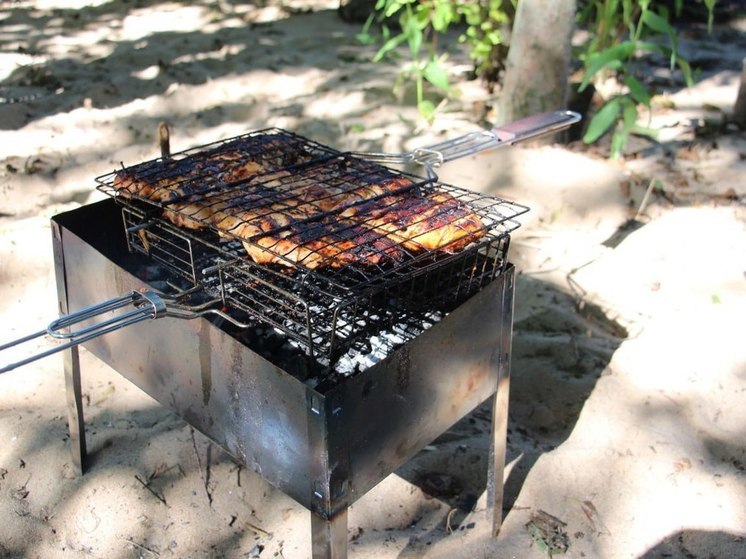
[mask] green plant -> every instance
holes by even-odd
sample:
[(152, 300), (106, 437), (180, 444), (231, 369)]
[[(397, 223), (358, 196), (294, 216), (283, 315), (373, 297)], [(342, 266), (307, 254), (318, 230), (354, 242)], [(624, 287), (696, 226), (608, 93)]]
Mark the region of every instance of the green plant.
[[(639, 59), (644, 55), (661, 54), (667, 58), (672, 70), (679, 68), (688, 86), (693, 84), (692, 71), (687, 61), (680, 56), (676, 30), (671, 23), (670, 0), (579, 0), (578, 24), (588, 30), (588, 40), (575, 52), (583, 65), (583, 76), (580, 91), (613, 73), (620, 84), (620, 90), (603, 104), (592, 118), (583, 139), (587, 143), (593, 143), (611, 130), (612, 136), (610, 155), (615, 158), (620, 156), (631, 134), (655, 135), (655, 130), (638, 124), (639, 106), (651, 107), (651, 93), (636, 73)], [(482, 77), (490, 90), (496, 82), (504, 64), (508, 49), (503, 31), (511, 26), (518, 0), (379, 0), (358, 37), (363, 43), (372, 44), (380, 40), (382, 45), (374, 57), (375, 61), (399, 55), (399, 45), (408, 44), (411, 61), (400, 73), (395, 88), (408, 79), (415, 80), (418, 111), (430, 122), (436, 111), (435, 103), (426, 97), (425, 87), (428, 83), (447, 96), (451, 90), (448, 75), (443, 65), (444, 55), (438, 55), (438, 39), (455, 23), (466, 24), (460, 40), (468, 45), (477, 76)], [(708, 11), (708, 26), (712, 25), (716, 0), (702, 0)], [(673, 0), (673, 11), (677, 16), (683, 8), (683, 0)], [(380, 38), (371, 34), (374, 25), (380, 28)]]
[[(496, 83), (498, 73), (492, 69), (501, 65), (507, 51), (500, 28), (511, 20), (513, 10), (505, 11), (504, 6), (512, 7), (513, 0), (486, 0), (482, 2), (460, 2), (456, 0), (379, 0), (357, 39), (366, 44), (372, 44), (380, 40), (382, 44), (374, 57), (374, 62), (399, 55), (398, 46), (408, 44), (411, 61), (401, 72), (394, 87), (397, 87), (406, 79), (415, 80), (417, 104), (420, 113), (430, 122), (436, 111), (435, 103), (426, 97), (425, 86), (428, 82), (443, 94), (448, 95), (451, 89), (447, 72), (444, 66), (445, 55), (438, 54), (438, 39), (457, 23), (466, 22), (466, 30), (460, 40), (469, 44), (471, 57), (475, 63), (475, 73), (484, 78), (488, 85)], [(381, 37), (375, 37), (371, 32), (374, 26), (380, 28)]]
[[(417, 105), (420, 113), (430, 121), (435, 113), (435, 104), (425, 97), (424, 85), (426, 81), (444, 92), (448, 92), (450, 85), (447, 74), (437, 53), (437, 45), (438, 33), (445, 32), (455, 16), (451, 3), (444, 0), (437, 0), (421, 3), (414, 0), (378, 0), (373, 14), (368, 18), (358, 39), (367, 44), (371, 44), (378, 40), (369, 33), (374, 22), (380, 23), (382, 45), (374, 57), (375, 63), (387, 57), (398, 55), (396, 48), (405, 43), (409, 46), (411, 61), (400, 74), (395, 87), (401, 84), (403, 78), (413, 78), (416, 85)], [(397, 17), (399, 33), (393, 32), (388, 22)]]
[(512, 25), (518, 0), (484, 0), (480, 2), (470, 2), (459, 4), (458, 9), (466, 24), (466, 29), (459, 39), (469, 45), (469, 55), (475, 66), (475, 75), (483, 80), (491, 93), (504, 68), (508, 50), (508, 46), (505, 33)]
[[(676, 29), (671, 25), (669, 9), (663, 3), (650, 0), (590, 0), (581, 7), (577, 20), (591, 32), (589, 38), (578, 55), (584, 66), (584, 72), (579, 91), (583, 91), (592, 82), (603, 78), (611, 72), (615, 73), (621, 86), (619, 93), (606, 101), (591, 120), (583, 139), (585, 143), (593, 143), (610, 130), (613, 130), (610, 154), (612, 158), (619, 158), (631, 134), (655, 135), (655, 130), (637, 124), (639, 105), (651, 107), (651, 97), (647, 88), (635, 75), (635, 62), (642, 54), (659, 53), (665, 55), (668, 59), (672, 70), (679, 67), (688, 86), (693, 84), (692, 71), (688, 62), (679, 55)], [(708, 25), (711, 26), (714, 8), (717, 0), (704, 0), (708, 13)], [(681, 11), (683, 0), (675, 0), (674, 9), (677, 14)]]

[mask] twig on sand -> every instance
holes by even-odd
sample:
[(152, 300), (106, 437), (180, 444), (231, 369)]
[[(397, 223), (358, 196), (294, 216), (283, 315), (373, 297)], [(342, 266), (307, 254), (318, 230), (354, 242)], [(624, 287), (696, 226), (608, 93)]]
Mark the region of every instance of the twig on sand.
[(148, 482), (143, 481), (138, 475), (134, 475), (135, 479), (139, 482), (154, 496), (166, 506), (168, 507), (167, 503), (164, 497), (158, 493), (150, 486)]
[(446, 519), (446, 530), (449, 535), (453, 533), (453, 528), (451, 524), (453, 516), (457, 511), (459, 509), (453, 508), (448, 512)]
[(242, 465), (240, 464), (236, 464), (234, 469), (230, 470), (231, 472), (236, 471), (236, 482), (238, 487), (241, 487), (241, 475)]
[(160, 554), (156, 551), (136, 542), (128, 538), (123, 539), (128, 543), (139, 549), (143, 551), (145, 551), (157, 557), (160, 557)]
[(646, 208), (651, 194), (653, 190), (658, 184), (658, 179), (654, 178), (650, 180), (647, 188), (634, 219), (637, 220), (642, 215)]
[(198, 467), (207, 497), (209, 506), (212, 507), (212, 495), (209, 487), (210, 469), (210, 452), (211, 446), (208, 446), (205, 474), (203, 471), (200, 455), (197, 447), (194, 429), (190, 427), (192, 445), (196, 456)]
[(271, 534), (265, 530), (254, 524), (250, 522), (246, 521), (245, 526), (257, 534), (257, 535), (267, 537), (271, 537)]

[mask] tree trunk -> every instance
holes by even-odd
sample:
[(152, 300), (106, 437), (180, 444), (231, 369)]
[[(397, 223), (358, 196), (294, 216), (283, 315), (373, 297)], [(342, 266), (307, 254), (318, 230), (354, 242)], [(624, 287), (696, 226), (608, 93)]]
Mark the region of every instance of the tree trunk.
[(374, 11), (377, 0), (340, 0), (338, 10), (339, 15), (342, 20), (349, 23), (364, 23), (367, 19)]
[(568, 76), (571, 57), (571, 41), (576, 10), (576, 0), (520, 0), (518, 3), (502, 89), (500, 93), (498, 123), (504, 123), (545, 111), (565, 108), (567, 102)]
[(746, 57), (742, 61), (742, 70), (739, 88), (736, 101), (734, 107), (733, 116), (733, 120), (742, 130), (746, 130)]

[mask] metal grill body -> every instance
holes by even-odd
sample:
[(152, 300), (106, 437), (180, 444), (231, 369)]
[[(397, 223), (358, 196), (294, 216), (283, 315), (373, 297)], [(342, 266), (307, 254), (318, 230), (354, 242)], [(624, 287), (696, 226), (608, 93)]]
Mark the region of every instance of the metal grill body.
[[(366, 370), (325, 383), (307, 383), (253, 350), (251, 337), (215, 319), (149, 321), (85, 342), (84, 347), (162, 404), (175, 410), (184, 420), (225, 449), (230, 454), (311, 512), (313, 559), (347, 557), (347, 508), (486, 399), (494, 397), (493, 437), (488, 486), (488, 502), (493, 511), (495, 534), (501, 522), (503, 468), (505, 455), (513, 294), (513, 267), (507, 264), (499, 275), (437, 323)], [(121, 230), (121, 211), (111, 199), (56, 216), (52, 223), (60, 311), (65, 313), (134, 289), (150, 288), (148, 270), (159, 265), (140, 253), (130, 253)], [(86, 455), (77, 347), (65, 353), (65, 369), (73, 459), (82, 472)]]

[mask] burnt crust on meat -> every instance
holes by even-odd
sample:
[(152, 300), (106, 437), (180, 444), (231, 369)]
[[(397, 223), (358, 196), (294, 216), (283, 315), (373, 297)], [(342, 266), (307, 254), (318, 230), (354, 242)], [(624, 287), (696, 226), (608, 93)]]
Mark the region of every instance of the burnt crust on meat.
[[(417, 187), (409, 178), (364, 161), (359, 177), (341, 179), (334, 162), (322, 164), (310, 171), (286, 168), (292, 163), (303, 163), (305, 157), (269, 140), (264, 142), (262, 151), (254, 155), (229, 142), (219, 148), (179, 160), (163, 159), (124, 169), (116, 174), (112, 185), (124, 198), (141, 198), (162, 206), (164, 218), (179, 227), (193, 230), (212, 229), (222, 237), (239, 239), (252, 260), (259, 264), (277, 264), (290, 267), (300, 266), (307, 269), (340, 268), (351, 265), (372, 266), (398, 262), (427, 251), (453, 253), (485, 235), (485, 226), (472, 208), (445, 191)], [(266, 158), (268, 145), (273, 155)]]

